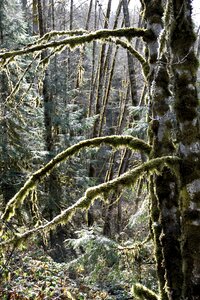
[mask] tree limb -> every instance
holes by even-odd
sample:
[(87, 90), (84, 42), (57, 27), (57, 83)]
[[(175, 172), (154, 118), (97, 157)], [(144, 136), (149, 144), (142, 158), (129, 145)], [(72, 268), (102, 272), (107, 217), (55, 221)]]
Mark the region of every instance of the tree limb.
[(16, 208), (20, 206), (24, 201), (26, 197), (29, 193), (37, 184), (39, 182), (52, 171), (52, 169), (60, 163), (64, 161), (68, 158), (78, 153), (82, 149), (86, 147), (96, 147), (102, 144), (106, 144), (115, 147), (113, 148), (123, 147), (127, 147), (133, 150), (137, 150), (142, 151), (149, 155), (151, 148), (148, 144), (141, 140), (130, 136), (122, 136), (112, 135), (114, 136), (101, 137), (85, 140), (78, 143), (68, 148), (56, 156), (43, 167), (38, 170), (30, 176), (30, 178), (26, 181), (24, 185), (15, 195), (8, 203), (3, 214), (2, 219), (9, 220), (15, 213)]
[[(134, 184), (140, 176), (146, 172), (153, 171), (157, 170), (157, 169), (166, 165), (170, 167), (176, 165), (181, 160), (177, 157), (165, 156), (164, 157), (152, 159), (129, 171), (114, 179), (96, 186), (87, 189), (84, 196), (80, 198), (77, 202), (63, 211), (53, 219), (49, 222), (45, 224), (32, 229), (22, 234), (17, 234), (14, 238), (4, 242), (0, 243), (0, 248), (3, 248), (11, 244), (20, 244), (24, 241), (29, 237), (41, 231), (46, 230), (54, 229), (58, 224), (66, 224), (76, 212), (77, 210), (81, 210), (88, 209), (93, 202), (97, 197), (104, 197), (112, 190), (116, 190), (119, 186), (122, 188), (134, 185)], [(9, 213), (11, 208), (15, 210), (14, 203), (16, 207), (15, 202), (20, 200), (17, 195), (14, 198), (10, 200), (10, 205), (8, 202), (8, 206), (7, 210), (4, 214), (3, 219), (9, 219)], [(32, 182), (32, 187), (37, 183), (33, 181), (33, 179), (31, 183), (30, 182), (32, 177), (28, 180), (29, 186)], [(27, 181), (22, 189), (26, 192), (27, 186)], [(42, 169), (40, 169), (41, 174)]]
[(150, 69), (147, 60), (135, 49), (134, 49), (130, 43), (131, 42), (124, 41), (118, 38), (109, 38), (107, 39), (109, 42), (116, 43), (114, 44), (119, 45), (125, 49), (127, 49), (140, 63), (142, 67), (145, 78), (148, 74)]
[(41, 51), (48, 48), (54, 48), (59, 46), (64, 45), (68, 46), (72, 48), (82, 45), (82, 44), (91, 42), (95, 40), (105, 40), (106, 38), (113, 37), (124, 37), (128, 38), (139, 37), (143, 37), (143, 39), (153, 39), (154, 37), (153, 32), (147, 29), (137, 28), (129, 27), (131, 28), (122, 28), (113, 30), (109, 29), (105, 29), (99, 30), (85, 34), (74, 37), (68, 37), (64, 39), (56, 41), (52, 41), (47, 43), (37, 44), (23, 48), (23, 49), (8, 51), (9, 52), (0, 53), (0, 59), (4, 60), (10, 58), (14, 58), (14, 57), (26, 54), (32, 53), (37, 51)]
[(144, 300), (159, 300), (159, 296), (151, 290), (147, 288), (141, 284), (138, 283), (134, 285), (132, 289), (133, 295), (137, 297), (137, 299)]

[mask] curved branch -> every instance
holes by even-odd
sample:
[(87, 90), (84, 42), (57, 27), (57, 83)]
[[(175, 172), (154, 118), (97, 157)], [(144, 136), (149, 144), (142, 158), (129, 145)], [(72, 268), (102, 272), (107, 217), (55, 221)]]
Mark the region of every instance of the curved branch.
[(149, 65), (145, 58), (135, 49), (132, 46), (129, 42), (126, 42), (118, 38), (109, 38), (107, 39), (109, 42), (116, 43), (114, 44), (119, 45), (130, 52), (140, 63), (142, 67), (145, 78), (148, 74), (150, 69)]
[(138, 37), (142, 37), (145, 39), (153, 39), (154, 37), (152, 31), (148, 30), (149, 29), (136, 28), (130, 27), (132, 28), (122, 28), (113, 30), (109, 29), (104, 29), (93, 32), (86, 34), (81, 35), (74, 37), (70, 37), (60, 40), (56, 41), (52, 41), (48, 43), (32, 45), (33, 46), (23, 48), (19, 50), (15, 50), (3, 53), (0, 53), (0, 59), (4, 60), (9, 58), (13, 58), (16, 56), (18, 56), (31, 53), (49, 48), (52, 48), (64, 45), (68, 46), (72, 48), (79, 46), (82, 44), (91, 42), (95, 40), (103, 40), (110, 37), (124, 37), (129, 38)]
[(149, 155), (151, 148), (148, 144), (141, 140), (130, 136), (122, 136), (112, 135), (114, 136), (101, 137), (85, 140), (78, 143), (68, 148), (56, 156), (43, 167), (38, 170), (34, 173), (30, 177), (25, 183), (24, 185), (7, 204), (5, 211), (1, 219), (9, 220), (15, 213), (16, 208), (20, 206), (24, 201), (26, 197), (29, 193), (35, 186), (39, 182), (56, 166), (60, 163), (64, 161), (68, 158), (78, 153), (82, 149), (86, 147), (96, 147), (102, 144), (106, 144), (112, 146), (116, 148), (121, 147), (127, 147), (133, 150), (139, 150), (144, 152)]
[(178, 157), (166, 156), (159, 158), (151, 159), (150, 161), (146, 162), (135, 168), (114, 179), (96, 186), (87, 189), (84, 196), (80, 198), (77, 202), (63, 211), (53, 219), (49, 222), (45, 224), (32, 229), (22, 234), (16, 235), (13, 239), (0, 243), (1, 248), (5, 247), (11, 243), (16, 245), (20, 244), (29, 237), (41, 231), (46, 230), (54, 229), (58, 224), (66, 224), (76, 212), (77, 210), (81, 210), (88, 209), (94, 200), (98, 197), (103, 197), (108, 194), (111, 190), (115, 190), (119, 186), (122, 188), (129, 186), (132, 186), (143, 173), (151, 171), (152, 172), (165, 165), (167, 165), (174, 168), (174, 165), (178, 164), (180, 160)]

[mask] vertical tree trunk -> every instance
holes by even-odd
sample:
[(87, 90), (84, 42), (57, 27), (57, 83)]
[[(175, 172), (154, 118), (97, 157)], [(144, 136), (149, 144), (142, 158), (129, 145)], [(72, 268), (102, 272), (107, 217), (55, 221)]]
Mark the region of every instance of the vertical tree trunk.
[[(94, 112), (97, 116), (101, 114), (101, 109), (103, 93), (103, 87), (105, 72), (105, 61), (106, 49), (106, 45), (104, 42), (101, 47), (99, 60), (98, 65), (97, 76), (97, 90), (95, 102), (95, 107)], [(108, 0), (107, 10), (104, 22), (104, 29), (108, 28), (108, 24), (110, 16), (111, 10), (111, 4), (112, 0)], [(94, 124), (92, 136), (94, 137), (98, 136), (99, 126), (99, 118), (96, 118)], [(93, 223), (93, 208), (91, 207), (88, 211), (88, 217), (87, 215), (88, 220), (88, 224), (90, 227)], [(92, 178), (96, 176), (96, 171), (94, 167), (92, 162), (91, 161), (89, 168), (89, 177)], [(90, 101), (90, 108), (91, 106), (91, 99)]]
[[(53, 130), (54, 126), (55, 105), (49, 82), (50, 78), (49, 70), (46, 70), (43, 82), (43, 88), (44, 110), (45, 134), (46, 149), (48, 152), (47, 162), (55, 155), (55, 140), (56, 136)], [(45, 213), (47, 218), (51, 220), (56, 215), (60, 212), (59, 203), (62, 197), (62, 190), (59, 183), (58, 175), (55, 169), (49, 176), (47, 180), (48, 201), (46, 205)], [(64, 238), (64, 236), (60, 234), (63, 228), (59, 227), (55, 233), (50, 232), (50, 247), (54, 249), (55, 253), (52, 251), (52, 257), (56, 260), (59, 253), (61, 261), (64, 257), (65, 253), (64, 248), (62, 243)], [(46, 33), (46, 29), (44, 24), (43, 13), (42, 5), (41, 0), (37, 0), (39, 26), (40, 38)], [(47, 56), (47, 52), (45, 50), (41, 55), (41, 59), (43, 59)]]
[(171, 9), (172, 11), (169, 22), (173, 25), (170, 28), (170, 44), (172, 55), (172, 72), (174, 81), (175, 110), (178, 126), (178, 131), (179, 153), (182, 160), (180, 169), (181, 175), (180, 198), (180, 203), (182, 210), (182, 247), (184, 280), (183, 291), (183, 299), (200, 299), (200, 208), (200, 142), (199, 105), (196, 86), (196, 79), (198, 67), (198, 62), (194, 52), (195, 35), (191, 18), (191, 1), (187, 0), (182, 1), (174, 0)]
[[(68, 80), (67, 84), (68, 88), (67, 90), (69, 91), (72, 86), (72, 78), (71, 74), (72, 70), (72, 63), (71, 56), (72, 56), (70, 48), (68, 48), (67, 51), (68, 56), (67, 63), (67, 82)], [(74, 19), (73, 14), (74, 13), (73, 10), (73, 0), (70, 0), (70, 14), (69, 19), (70, 17), (69, 24), (69, 30), (72, 30), (73, 28), (73, 23)]]
[[(97, 72), (95, 77), (95, 70), (96, 52), (96, 41), (93, 41), (92, 56), (92, 68), (91, 73), (90, 90), (88, 107), (88, 111), (87, 115), (89, 118), (92, 114), (92, 104), (94, 99), (97, 76)], [(97, 30), (97, 1), (95, 0), (94, 15), (94, 30)]]
[[(99, 62), (98, 67), (98, 76), (97, 93), (95, 103), (95, 114), (97, 115), (101, 113), (101, 109), (103, 93), (103, 87), (105, 72), (105, 60), (106, 48), (106, 44), (104, 43), (101, 47)], [(112, 0), (109, 0), (108, 2), (106, 15), (105, 18), (104, 25), (104, 29), (107, 29), (111, 11), (111, 6)], [(99, 126), (99, 118), (96, 120), (94, 125), (93, 136), (94, 137), (98, 136)]]
[(22, 0), (22, 7), (24, 12), (28, 11), (27, 10), (27, 0)]
[(33, 0), (32, 3), (32, 8), (33, 24), (33, 35), (37, 35), (39, 31), (38, 24), (38, 10), (37, 6), (38, 4), (37, 0)]
[[(138, 103), (137, 87), (136, 82), (136, 74), (134, 64), (134, 59), (132, 55), (131, 55), (129, 51), (127, 51), (128, 66), (129, 76), (131, 91), (132, 105), (137, 107)], [(124, 17), (124, 21), (125, 27), (130, 27), (130, 21), (128, 5), (128, 1), (126, 0), (122, 0), (123, 12)]]
[[(157, 263), (157, 270), (159, 278), (160, 294), (161, 299), (181, 300), (183, 280), (182, 267), (182, 260), (180, 248), (180, 237), (181, 232), (180, 227), (179, 195), (178, 188), (179, 184), (174, 173), (166, 167), (162, 170), (162, 174), (154, 177), (150, 183), (155, 187), (151, 187), (152, 193), (152, 200), (151, 214), (155, 247), (155, 251)], [(168, 50), (167, 45), (164, 46), (165, 40), (164, 34), (167, 34), (167, 26), (163, 31), (163, 10), (162, 1), (144, 1), (145, 16), (149, 26), (155, 35), (155, 40), (148, 44), (150, 68), (149, 80), (150, 102), (152, 106), (152, 117), (151, 132), (150, 136), (153, 147), (152, 157), (161, 157), (165, 155), (174, 155), (175, 149), (172, 140), (172, 133), (171, 128), (173, 128), (172, 112), (170, 106), (170, 100), (171, 94), (169, 88), (170, 81), (167, 66), (168, 58), (166, 54)], [(167, 8), (165, 14), (168, 14)]]

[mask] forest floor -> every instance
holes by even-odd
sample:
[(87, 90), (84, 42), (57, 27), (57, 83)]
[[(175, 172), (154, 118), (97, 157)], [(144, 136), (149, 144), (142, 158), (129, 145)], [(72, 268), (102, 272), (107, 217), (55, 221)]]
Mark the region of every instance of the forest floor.
[(59, 263), (55, 262), (39, 248), (34, 247), (30, 250), (22, 251), (17, 250), (12, 253), (3, 267), (1, 267), (0, 280), (0, 299), (3, 300), (66, 300), (88, 300), (92, 299), (123, 300), (133, 299), (130, 294), (130, 287), (114, 286), (110, 288), (96, 285), (89, 285), (85, 284), (84, 278), (83, 274), (70, 274), (66, 263)]

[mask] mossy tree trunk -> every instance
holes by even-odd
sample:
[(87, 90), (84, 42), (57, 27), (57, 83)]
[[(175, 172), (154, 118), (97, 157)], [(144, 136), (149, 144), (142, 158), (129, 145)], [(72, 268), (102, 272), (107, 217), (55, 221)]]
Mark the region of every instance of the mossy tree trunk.
[(200, 208), (200, 135), (199, 112), (199, 105), (196, 86), (196, 79), (198, 66), (198, 62), (194, 52), (194, 43), (196, 38), (193, 29), (191, 17), (191, 1), (187, 0), (181, 1), (173, 1), (171, 18), (170, 22), (172, 25), (170, 28), (169, 37), (171, 52), (173, 54), (172, 61), (172, 73), (174, 80), (175, 111), (178, 125), (178, 132), (177, 139), (179, 147), (178, 151), (182, 161), (180, 169), (181, 176), (180, 197), (180, 202), (182, 218), (182, 248), (184, 281), (183, 290), (183, 299), (200, 299)]
[(147, 41), (148, 51), (148, 58), (150, 65), (150, 72), (148, 76), (149, 104), (151, 108), (151, 123), (149, 133), (150, 141), (153, 145), (152, 158), (161, 157), (166, 154), (174, 155), (178, 153), (182, 160), (180, 167), (180, 175), (177, 176), (179, 170), (170, 171), (166, 166), (159, 175), (154, 176), (151, 180), (151, 192), (152, 196), (151, 215), (152, 230), (154, 239), (160, 294), (161, 299), (176, 300), (185, 299), (200, 299), (199, 291), (200, 287), (200, 215), (199, 211), (200, 187), (200, 145), (199, 140), (200, 132), (198, 114), (198, 102), (196, 88), (197, 61), (194, 54), (193, 48), (195, 40), (191, 17), (191, 1), (187, 0), (183, 1), (176, 0), (172, 1), (142, 1), (147, 26), (154, 32), (155, 40)]
[[(155, 252), (157, 264), (157, 269), (159, 281), (159, 291), (161, 299), (181, 300), (183, 280), (180, 238), (181, 231), (180, 224), (179, 195), (179, 183), (175, 173), (166, 167), (162, 170), (160, 175), (155, 175), (151, 180), (151, 191), (152, 196), (151, 213), (152, 230), (155, 246)], [(173, 109), (170, 107), (173, 100), (173, 95), (170, 90), (170, 76), (168, 66), (170, 61), (168, 45), (167, 46), (168, 24), (167, 17), (170, 9), (169, 2), (165, 8), (163, 1), (144, 1), (144, 10), (147, 23), (150, 29), (154, 32), (155, 40), (148, 43), (148, 51), (150, 67), (150, 73), (148, 78), (149, 98), (149, 104), (151, 107), (151, 121), (149, 133), (149, 137), (153, 147), (152, 158), (161, 157), (167, 154), (175, 155), (175, 148), (173, 144)]]

